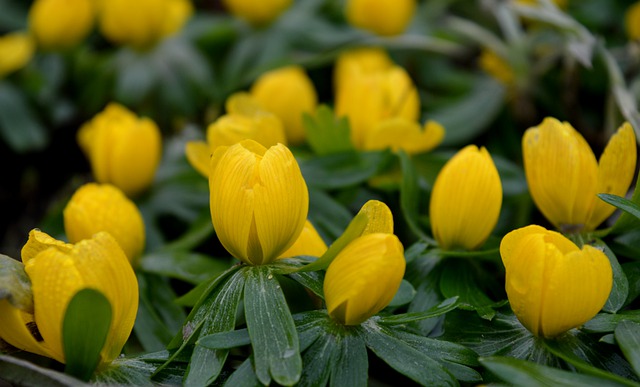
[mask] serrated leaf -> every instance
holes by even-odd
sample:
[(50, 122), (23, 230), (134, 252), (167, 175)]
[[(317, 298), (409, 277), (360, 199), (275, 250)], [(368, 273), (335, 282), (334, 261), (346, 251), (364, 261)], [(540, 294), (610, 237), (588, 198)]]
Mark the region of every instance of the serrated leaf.
[(62, 328), (62, 341), (66, 365), (64, 372), (87, 382), (100, 362), (100, 353), (105, 344), (112, 320), (112, 306), (104, 294), (94, 289), (86, 288), (79, 291), (73, 296), (68, 305), (64, 316)]
[(20, 262), (0, 253), (0, 299), (6, 298), (13, 306), (26, 312), (33, 313), (33, 296), (31, 288), (31, 282), (24, 269), (24, 265)]
[(264, 266), (252, 266), (245, 271), (246, 281), (244, 293), (244, 304), (246, 321), (253, 348), (255, 373), (259, 380), (266, 385), (273, 379), (278, 383), (285, 385), (295, 384), (299, 380), (302, 370), (302, 362), (299, 350), (299, 344), (296, 329), (284, 296), (276, 278), (271, 272), (271, 268)]
[(331, 108), (325, 105), (321, 105), (316, 110), (313, 116), (304, 112), (303, 119), (308, 144), (317, 155), (325, 155), (335, 153), (345, 152), (354, 150), (353, 146), (351, 142), (349, 124), (346, 117), (337, 118)]
[(626, 359), (627, 359), (635, 371), (636, 375), (640, 377), (640, 323), (628, 321), (623, 321), (615, 328), (615, 338)]

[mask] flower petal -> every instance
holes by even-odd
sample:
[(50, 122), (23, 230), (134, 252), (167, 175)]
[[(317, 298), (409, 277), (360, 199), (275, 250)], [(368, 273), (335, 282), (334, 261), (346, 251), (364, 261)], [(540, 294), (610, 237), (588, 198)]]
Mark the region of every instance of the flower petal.
[(37, 229), (32, 229), (29, 234), (29, 238), (27, 242), (23, 247), (21, 251), (21, 256), (23, 264), (26, 264), (39, 253), (51, 247), (54, 247), (64, 252), (69, 252), (73, 247), (73, 245), (60, 241)]
[(205, 142), (201, 141), (188, 141), (185, 147), (185, 151), (186, 157), (191, 166), (195, 168), (199, 173), (208, 179), (210, 170), (211, 149)]
[(293, 257), (301, 255), (305, 255), (319, 257), (323, 255), (327, 250), (327, 245), (318, 233), (309, 220), (307, 220), (300, 235), (292, 246), (279, 256), (279, 258), (284, 258)]
[(37, 341), (30, 331), (28, 325), (33, 324), (33, 315), (22, 311), (12, 306), (7, 299), (0, 299), (0, 338), (13, 346), (17, 348), (43, 356), (50, 357), (54, 357), (48, 349), (46, 345), (43, 341)]
[(429, 121), (425, 126), (423, 131), (418, 123), (401, 118), (393, 118), (382, 122), (374, 127), (371, 131), (366, 134), (364, 145), (364, 150), (378, 150), (390, 148), (394, 151), (403, 150), (410, 154), (429, 151), (439, 144), (444, 139), (444, 127), (433, 121)]

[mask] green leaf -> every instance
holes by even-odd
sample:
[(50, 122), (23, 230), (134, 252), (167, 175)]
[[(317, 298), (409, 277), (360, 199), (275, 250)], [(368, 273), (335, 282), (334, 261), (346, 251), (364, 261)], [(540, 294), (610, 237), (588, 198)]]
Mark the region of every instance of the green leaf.
[(381, 359), (398, 372), (425, 386), (453, 386), (458, 385), (454, 377), (450, 374), (436, 361), (402, 341), (389, 335), (369, 319), (369, 324), (365, 323), (363, 326), (366, 330), (365, 338), (367, 346)]
[(31, 282), (24, 269), (24, 265), (20, 262), (0, 253), (0, 299), (6, 298), (13, 306), (26, 312), (33, 313), (33, 296), (31, 288)]
[(325, 155), (335, 153), (345, 152), (354, 150), (353, 146), (351, 142), (349, 124), (346, 117), (336, 117), (330, 107), (321, 104), (316, 110), (313, 116), (307, 113), (303, 113), (303, 121), (306, 132), (308, 144), (317, 155)]
[(331, 386), (366, 386), (368, 378), (368, 361), (366, 345), (361, 335), (346, 335), (341, 338), (339, 348), (339, 357), (337, 361), (333, 362), (331, 373)]
[(206, 255), (187, 251), (158, 251), (153, 253), (143, 256), (140, 262), (140, 267), (145, 271), (172, 278), (179, 279), (194, 284), (198, 284), (210, 278), (219, 276), (230, 267), (229, 259), (213, 258)]
[(228, 349), (251, 344), (249, 334), (247, 329), (239, 329), (241, 330), (230, 331), (217, 333), (205, 336), (200, 336), (196, 343), (196, 345), (215, 350), (218, 349)]
[(624, 320), (627, 320), (640, 323), (640, 310), (633, 310), (629, 311), (624, 311), (616, 314), (602, 313), (598, 314), (592, 319), (583, 325), (583, 330), (590, 332), (596, 332), (600, 333), (609, 332), (613, 332), (619, 323)]
[(24, 360), (0, 354), (0, 378), (5, 381), (17, 386), (32, 387), (40, 387), (44, 386), (51, 387), (87, 387), (91, 385), (86, 383), (73, 377), (53, 370), (40, 367)]
[(591, 245), (601, 250), (602, 250), (610, 261), (613, 273), (613, 286), (608, 299), (603, 308), (604, 311), (614, 313), (620, 310), (624, 305), (629, 293), (629, 285), (628, 280), (614, 253), (611, 250), (603, 241), (598, 239)]
[(320, 298), (324, 299), (323, 287), (324, 279), (324, 272), (320, 271), (315, 271), (313, 272), (297, 272), (288, 274), (288, 276), (311, 291)]
[(77, 292), (68, 304), (63, 321), (62, 332), (62, 342), (66, 364), (65, 372), (82, 380), (88, 381), (101, 360), (100, 353), (105, 344), (112, 319), (112, 307), (109, 301), (101, 292), (94, 289), (86, 288)]
[(564, 371), (559, 369), (541, 365), (526, 361), (508, 357), (487, 357), (479, 359), (480, 363), (503, 381), (519, 386), (526, 387), (533, 387), (562, 386), (566, 387), (585, 386), (597, 387), (608, 386), (619, 386), (621, 385), (606, 379)]
[[(637, 216), (632, 215), (625, 210), (617, 220), (614, 225), (611, 232), (617, 234), (621, 233), (625, 233), (633, 229), (636, 229), (640, 227), (640, 221)], [(640, 202), (640, 185), (637, 181), (632, 196), (631, 201), (634, 205), (633, 207), (636, 211)], [(636, 130), (636, 139), (637, 137), (637, 130), (634, 125), (634, 130)], [(602, 196), (601, 199), (607, 201)]]
[(309, 189), (309, 212), (308, 217), (322, 237), (324, 241), (329, 243), (339, 237), (344, 231), (349, 224), (352, 218), (352, 213), (343, 205), (337, 201), (328, 194), (323, 191), (316, 189)]
[(615, 329), (615, 338), (624, 355), (635, 371), (636, 375), (640, 376), (640, 323), (629, 321), (621, 321)]
[(640, 220), (640, 205), (631, 200), (611, 194), (602, 193), (597, 195), (601, 199), (607, 203), (635, 217), (636, 219)]
[(457, 303), (458, 297), (453, 297), (447, 299), (426, 311), (418, 312), (412, 312), (401, 314), (381, 317), (379, 320), (379, 324), (390, 325), (405, 324), (426, 319), (441, 316), (455, 309), (460, 305)]
[(252, 361), (252, 357), (249, 357), (235, 370), (227, 380), (223, 386), (236, 387), (261, 387), (262, 385), (256, 376), (253, 368)]
[(255, 373), (258, 378), (263, 384), (268, 385), (272, 379), (283, 385), (293, 385), (299, 380), (302, 370), (302, 362), (299, 350), (299, 344), (296, 329), (284, 296), (275, 276), (271, 273), (271, 269), (266, 266), (249, 267), (245, 272), (246, 278), (244, 297), (245, 316), (253, 348)]
[(37, 118), (37, 114), (34, 112), (22, 91), (16, 88), (9, 83), (0, 81), (0, 136), (9, 146), (13, 150), (18, 153), (22, 153), (40, 150), (44, 148), (49, 141), (49, 134)]
[(327, 386), (332, 370), (339, 359), (339, 354), (340, 346), (337, 338), (330, 334), (324, 334), (319, 337), (313, 343), (303, 354), (302, 359), (304, 366), (298, 386), (314, 387), (315, 386)]
[(418, 237), (434, 245), (435, 243), (432, 238), (427, 235), (419, 226), (418, 217), (420, 207), (419, 202), (420, 192), (418, 186), (418, 175), (411, 159), (404, 151), (399, 151), (398, 156), (400, 160), (403, 175), (400, 190), (400, 206), (404, 218), (412, 232)]
[(401, 306), (407, 304), (411, 302), (416, 292), (411, 283), (403, 279), (401, 282), (400, 286), (394, 297), (391, 301), (388, 306), (391, 307), (396, 307)]
[(388, 151), (377, 151), (373, 152), (346, 152), (333, 154), (309, 159), (299, 160), (299, 165), (306, 182), (310, 188), (329, 189), (337, 189), (357, 185), (365, 182), (379, 172), (391, 159), (391, 153)]
[(326, 331), (325, 327), (328, 316), (325, 310), (315, 310), (311, 311), (303, 312), (292, 316), (298, 332), (300, 351), (302, 352), (308, 348), (322, 333)]

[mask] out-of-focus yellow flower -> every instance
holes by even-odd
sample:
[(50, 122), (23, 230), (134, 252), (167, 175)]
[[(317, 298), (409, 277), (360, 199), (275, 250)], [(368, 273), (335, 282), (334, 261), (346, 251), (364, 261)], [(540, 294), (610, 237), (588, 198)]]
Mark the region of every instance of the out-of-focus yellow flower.
[(161, 40), (178, 32), (187, 21), (193, 13), (193, 6), (190, 0), (137, 0), (132, 2), (127, 0), (102, 0), (99, 14), (100, 30), (105, 37), (114, 43), (131, 46), (140, 49), (148, 48)]
[(32, 59), (35, 48), (34, 42), (30, 35), (22, 32), (15, 32), (0, 36), (0, 79), (11, 73), (24, 67)]
[(287, 258), (304, 255), (319, 257), (323, 255), (327, 250), (327, 246), (310, 221), (307, 220), (302, 231), (297, 239), (292, 246), (279, 256), (279, 258)]
[(470, 250), (478, 248), (488, 237), (497, 223), (502, 203), (502, 188), (500, 178), (494, 163), (488, 151), (483, 147), (479, 149), (474, 145), (469, 145), (461, 150), (445, 164), (436, 179), (431, 196), (430, 207), (431, 224), (433, 233), (441, 248), (446, 249), (460, 247)]
[[(539, 5), (539, 0), (514, 0), (516, 4), (531, 6), (535, 6)], [(569, 0), (551, 0), (556, 6), (562, 9), (567, 9)]]
[(36, 0), (32, 5), (29, 12), (29, 29), (35, 38), (39, 46), (45, 49), (65, 49), (70, 48), (80, 43), (91, 31), (94, 24), (96, 13), (96, 9), (94, 1), (90, 0)]
[(628, 37), (632, 40), (636, 40), (640, 39), (640, 0), (639, 2), (633, 3), (627, 10), (625, 14), (625, 27)]
[(6, 299), (0, 300), (0, 338), (17, 348), (65, 362), (62, 340), (62, 325), (68, 304), (78, 291), (87, 288), (98, 290), (109, 300), (112, 308), (112, 319), (110, 329), (104, 346), (101, 351), (100, 364), (106, 364), (118, 357), (133, 327), (138, 307), (138, 284), (134, 273), (125, 255), (115, 240), (107, 232), (101, 232), (88, 239), (73, 245), (58, 241), (37, 230), (32, 230), (22, 253), (22, 260), (31, 283), (33, 296), (34, 311), (24, 311), (15, 307)]
[(189, 142), (186, 146), (186, 156), (191, 165), (208, 179), (209, 175), (210, 159), (216, 148), (220, 146), (231, 146), (243, 140), (250, 139), (255, 141), (266, 147), (270, 147), (279, 143), (286, 145), (285, 131), (281, 121), (276, 115), (263, 109), (256, 100), (247, 93), (234, 93), (226, 102), (227, 114), (219, 118), (207, 128), (207, 143), (200, 141)]
[(604, 305), (609, 296), (612, 286), (612, 271), (609, 260), (603, 252), (587, 244), (581, 249), (561, 234), (547, 230), (539, 226), (532, 225), (509, 232), (501, 242), (500, 251), (506, 271), (506, 290), (512, 309), (523, 325), (535, 335), (549, 338), (557, 336), (570, 329), (581, 325), (595, 316)]
[(334, 76), (334, 86), (337, 94), (341, 88), (349, 82), (353, 78), (354, 74), (361, 74), (370, 75), (389, 70), (395, 65), (384, 49), (373, 47), (363, 47), (346, 51), (340, 54), (335, 63)]
[(610, 140), (598, 162), (585, 139), (568, 122), (561, 122), (553, 118), (546, 118), (539, 126), (530, 128), (526, 131), (522, 141), (524, 165), (527, 180), (532, 198), (543, 215), (562, 232), (592, 231), (615, 211), (614, 207), (600, 200), (596, 195), (602, 193), (624, 196), (633, 178), (636, 162), (636, 143), (634, 131), (629, 123), (624, 123)]
[(395, 235), (388, 233), (370, 233), (355, 239), (342, 250), (332, 262), (327, 270), (324, 282), (324, 292), (328, 313), (336, 320), (346, 325), (358, 325), (377, 313), (389, 304), (400, 286), (406, 266), (403, 247), (401, 243)]
[(245, 20), (251, 24), (256, 25), (265, 25), (276, 19), (279, 15), (289, 8), (293, 0), (222, 0), (227, 9), (235, 16)]
[(346, 6), (346, 16), (349, 23), (355, 26), (372, 32), (379, 35), (388, 36), (401, 34), (407, 27), (413, 16), (416, 6), (416, 0), (348, 0)]
[(303, 121), (303, 113), (313, 113), (317, 106), (317, 96), (313, 84), (303, 69), (298, 66), (289, 66), (264, 73), (251, 87), (251, 95), (263, 108), (279, 117), (284, 126), (288, 143), (295, 145), (301, 144), (306, 136)]
[(515, 83), (516, 77), (509, 63), (503, 58), (493, 51), (487, 49), (483, 49), (479, 59), (479, 65), (481, 69), (505, 86), (513, 86)]
[(71, 243), (75, 243), (85, 239), (89, 239), (95, 234), (101, 231), (106, 231), (116, 240), (134, 267), (144, 248), (145, 242), (145, 229), (143, 219), (136, 205), (123, 194), (118, 188), (105, 184), (101, 185), (93, 183), (88, 183), (79, 188), (70, 199), (63, 212), (65, 231)]
[(259, 265), (271, 262), (292, 246), (302, 232), (307, 216), (309, 199), (307, 187), (296, 160), (286, 146), (279, 144), (268, 149), (253, 140), (245, 140), (230, 147), (218, 147), (211, 158), (210, 191), (210, 207), (213, 225), (221, 243), (233, 256), (250, 265)]
[(403, 150), (409, 154), (420, 153), (430, 151), (443, 141), (445, 134), (444, 127), (435, 121), (427, 121), (422, 129), (418, 123), (401, 118), (393, 118), (382, 122), (369, 131), (364, 139), (363, 150), (381, 150), (390, 148), (394, 151)]
[(160, 130), (153, 121), (147, 118), (140, 118), (119, 104), (111, 103), (104, 110), (83, 126), (78, 133), (78, 142), (90, 162), (95, 179), (99, 182), (112, 184), (118, 187), (129, 197), (135, 196), (143, 192), (152, 182), (161, 157), (162, 147)]

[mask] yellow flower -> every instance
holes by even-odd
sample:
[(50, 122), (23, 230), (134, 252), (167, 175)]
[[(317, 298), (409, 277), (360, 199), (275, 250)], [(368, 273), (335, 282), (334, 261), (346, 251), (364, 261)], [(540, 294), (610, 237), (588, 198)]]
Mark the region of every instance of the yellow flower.
[(432, 231), (441, 248), (446, 249), (460, 247), (470, 250), (478, 248), (488, 237), (497, 223), (502, 203), (502, 187), (498, 172), (488, 151), (483, 147), (479, 149), (474, 145), (469, 145), (461, 150), (452, 158), (448, 161), (439, 173), (434, 184), (430, 204), (430, 212)]
[(200, 141), (189, 142), (186, 146), (186, 156), (191, 165), (205, 177), (209, 177), (210, 158), (218, 146), (231, 146), (243, 140), (250, 139), (255, 141), (266, 147), (270, 147), (279, 143), (286, 144), (285, 130), (279, 118), (275, 115), (263, 109), (254, 98), (247, 93), (236, 93), (226, 100), (226, 114), (207, 127), (207, 143)]
[(284, 125), (287, 141), (291, 144), (298, 145), (302, 143), (306, 136), (302, 118), (304, 113), (313, 113), (317, 105), (317, 97), (313, 84), (302, 67), (297, 66), (288, 66), (265, 73), (255, 82), (251, 89), (251, 95), (264, 109), (278, 116)]
[[(539, 0), (515, 0), (516, 5), (517, 4), (529, 6), (538, 6), (539, 4)], [(567, 9), (569, 0), (551, 0), (555, 5), (562, 9)]]
[(336, 93), (354, 77), (354, 74), (362, 74), (369, 75), (392, 69), (391, 68), (395, 65), (384, 49), (372, 47), (363, 47), (346, 51), (340, 54), (335, 63), (334, 76), (334, 84)]
[(549, 338), (557, 336), (570, 329), (581, 325), (596, 315), (604, 305), (612, 288), (612, 271), (609, 260), (603, 252), (587, 244), (581, 249), (561, 234), (547, 230), (539, 226), (532, 225), (509, 232), (501, 242), (500, 251), (506, 271), (506, 290), (512, 309), (523, 325), (535, 335)]
[(93, 0), (36, 0), (32, 5), (29, 12), (29, 29), (37, 41), (39, 46), (45, 49), (65, 49), (70, 48), (80, 43), (91, 31), (93, 27), (95, 18), (96, 11)]
[(636, 40), (640, 39), (640, 2), (635, 2), (628, 8), (625, 14), (625, 18), (624, 22), (626, 31), (628, 36), (630, 40)]
[(95, 234), (101, 231), (106, 231), (116, 240), (134, 267), (144, 248), (145, 242), (145, 229), (143, 219), (136, 205), (130, 200), (117, 188), (108, 184), (101, 185), (93, 183), (88, 183), (79, 188), (70, 199), (63, 212), (65, 231), (71, 243), (75, 243), (85, 239), (89, 239)]
[(323, 255), (327, 250), (327, 246), (310, 221), (307, 220), (302, 231), (297, 239), (292, 246), (279, 256), (279, 258), (287, 258), (301, 255), (305, 255), (319, 257)]
[(395, 235), (388, 233), (370, 233), (355, 239), (342, 250), (332, 262), (327, 270), (324, 282), (324, 294), (329, 315), (338, 321), (346, 325), (358, 325), (377, 313), (389, 304), (400, 286), (405, 270), (405, 262), (402, 244)]
[(363, 150), (381, 150), (390, 148), (394, 151), (403, 150), (409, 154), (426, 152), (431, 150), (441, 143), (444, 138), (445, 132), (444, 127), (435, 121), (428, 121), (422, 129), (418, 123), (401, 118), (393, 118), (384, 121), (374, 127), (366, 135), (363, 146)]
[(0, 338), (17, 348), (65, 362), (62, 340), (62, 325), (67, 306), (75, 294), (82, 289), (91, 288), (102, 292), (111, 304), (113, 316), (106, 342), (101, 352), (100, 364), (109, 363), (119, 355), (133, 327), (138, 307), (138, 284), (134, 273), (126, 257), (115, 240), (107, 232), (101, 232), (75, 245), (67, 244), (56, 240), (37, 230), (32, 230), (22, 253), (22, 260), (32, 286), (34, 311), (24, 311), (16, 308), (6, 299), (0, 300)]
[(211, 160), (210, 189), (210, 207), (213, 225), (221, 243), (233, 256), (248, 264), (255, 265), (265, 264), (271, 262), (292, 246), (301, 233), (306, 221), (308, 209), (308, 190), (296, 160), (286, 146), (279, 144), (268, 149), (253, 140), (246, 140), (230, 147), (218, 147)]
[(479, 59), (479, 65), (481, 69), (505, 86), (511, 86), (515, 84), (516, 77), (509, 63), (503, 58), (493, 51), (487, 49), (483, 49)]
[(0, 79), (9, 74), (24, 67), (32, 59), (35, 48), (33, 39), (28, 34), (21, 32), (15, 32), (0, 36)]
[(193, 13), (193, 6), (190, 0), (137, 0), (132, 2), (127, 0), (102, 0), (99, 15), (100, 29), (103, 35), (113, 43), (131, 46), (138, 49), (144, 49), (154, 45), (159, 41), (179, 31)]
[(636, 162), (636, 144), (634, 131), (630, 124), (624, 123), (610, 140), (598, 162), (584, 138), (567, 122), (562, 123), (553, 118), (546, 118), (539, 126), (528, 129), (523, 137), (522, 143), (525, 172), (531, 195), (539, 210), (556, 227), (564, 232), (592, 231), (615, 211), (614, 207), (601, 201), (596, 195), (600, 192), (624, 196), (633, 178)]
[(267, 24), (274, 20), (282, 13), (289, 8), (293, 0), (222, 0), (227, 9), (235, 16), (245, 20), (251, 24), (256, 25), (262, 25)]
[(346, 6), (346, 16), (349, 23), (355, 26), (372, 32), (379, 35), (388, 36), (401, 34), (407, 27), (413, 16), (416, 6), (416, 0), (348, 0)]
[(154, 122), (147, 118), (139, 118), (120, 104), (111, 103), (105, 109), (82, 127), (78, 133), (78, 142), (89, 159), (95, 179), (99, 182), (113, 184), (131, 197), (142, 193), (152, 182), (160, 160), (162, 148), (160, 131)]

